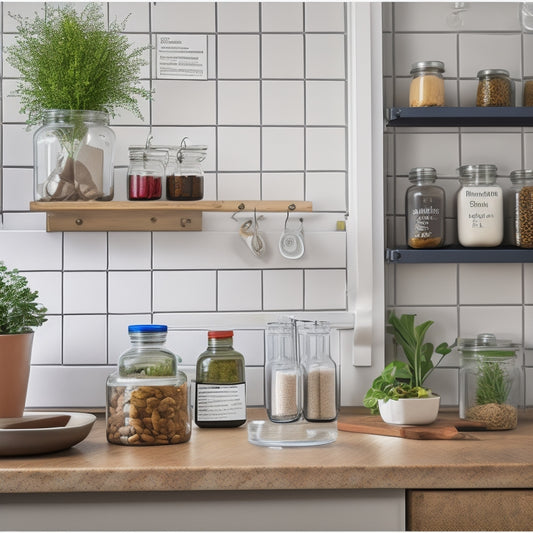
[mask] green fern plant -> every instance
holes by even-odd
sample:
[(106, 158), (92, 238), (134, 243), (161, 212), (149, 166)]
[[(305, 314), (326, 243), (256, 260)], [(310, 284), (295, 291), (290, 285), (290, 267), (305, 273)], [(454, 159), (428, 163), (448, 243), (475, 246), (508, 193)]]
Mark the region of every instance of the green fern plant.
[(27, 114), (27, 125), (42, 123), (46, 110), (53, 109), (105, 111), (113, 118), (120, 107), (142, 118), (137, 98), (150, 99), (152, 92), (140, 86), (140, 68), (146, 64), (142, 53), (151, 47), (131, 47), (126, 36), (122, 34), (127, 18), (121, 23), (114, 21), (106, 28), (102, 9), (99, 3), (91, 2), (79, 13), (71, 3), (54, 7), (46, 4), (41, 17), (37, 12), (33, 19), (10, 13), (11, 17), (17, 21), (17, 34), (15, 44), (5, 47), (6, 61), (20, 72), (20, 80), (14, 94), (20, 97), (21, 112)]
[(10, 270), (2, 263), (0, 263), (0, 334), (14, 334), (31, 332), (32, 328), (40, 326), (47, 320), (45, 315), (47, 310), (43, 305), (36, 302), (38, 295), (38, 291), (32, 291), (28, 286), (28, 281), (26, 277), (20, 274), (17, 269)]
[(510, 392), (511, 384), (504, 371), (498, 363), (494, 362), (485, 362), (480, 365), (477, 381), (476, 400), (477, 405), (482, 405), (494, 403), (497, 404), (503, 404), (506, 402)]

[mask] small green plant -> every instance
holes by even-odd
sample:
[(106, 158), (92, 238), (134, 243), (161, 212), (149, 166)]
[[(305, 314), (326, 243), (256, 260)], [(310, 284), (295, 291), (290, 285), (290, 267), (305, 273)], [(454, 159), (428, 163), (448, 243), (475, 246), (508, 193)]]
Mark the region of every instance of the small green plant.
[[(363, 402), (364, 406), (370, 409), (373, 414), (378, 414), (378, 400), (397, 400), (401, 398), (420, 398), (430, 396), (431, 390), (423, 386), (425, 381), (442, 360), (444, 356), (451, 352), (453, 346), (444, 342), (434, 348), (433, 344), (424, 341), (425, 336), (433, 321), (427, 321), (415, 326), (414, 320), (416, 315), (405, 314), (398, 317), (392, 312), (389, 317), (387, 332), (393, 335), (405, 354), (407, 361), (394, 361), (387, 365), (379, 377), (374, 380), (371, 387), (367, 392)], [(432, 358), (434, 351), (442, 356), (437, 363), (433, 365)]]
[(38, 291), (32, 291), (28, 286), (27, 278), (20, 274), (17, 269), (10, 270), (2, 263), (0, 263), (0, 334), (15, 334), (31, 332), (33, 327), (37, 327), (43, 324), (47, 320), (45, 316), (47, 309), (42, 305), (36, 302), (38, 295)]
[(126, 36), (122, 34), (127, 19), (120, 23), (112, 21), (106, 29), (102, 8), (99, 3), (90, 2), (79, 13), (71, 3), (54, 7), (46, 4), (42, 17), (37, 12), (34, 19), (10, 13), (11, 17), (17, 21), (16, 43), (5, 48), (7, 62), (20, 72), (20, 80), (14, 94), (20, 97), (22, 113), (28, 113), (27, 125), (42, 123), (46, 109), (105, 111), (114, 117), (118, 108), (125, 108), (141, 118), (137, 97), (149, 99), (152, 91), (140, 87), (140, 68), (147, 63), (141, 55), (148, 47), (131, 48)]
[(503, 404), (506, 402), (510, 392), (511, 384), (504, 371), (498, 363), (494, 362), (485, 362), (480, 365), (477, 379), (476, 402), (478, 405), (495, 404)]

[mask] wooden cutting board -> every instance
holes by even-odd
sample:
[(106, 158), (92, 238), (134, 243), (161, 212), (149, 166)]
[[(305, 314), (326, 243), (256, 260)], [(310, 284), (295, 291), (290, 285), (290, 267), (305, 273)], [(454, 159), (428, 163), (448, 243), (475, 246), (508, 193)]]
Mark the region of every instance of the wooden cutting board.
[(341, 414), (338, 419), (337, 426), (338, 430), (343, 431), (396, 437), (421, 440), (455, 440), (476, 439), (464, 431), (477, 431), (484, 430), (486, 426), (482, 423), (454, 418), (448, 418), (438, 419), (432, 424), (420, 426), (406, 425), (394, 425), (383, 422), (379, 415), (353, 415)]

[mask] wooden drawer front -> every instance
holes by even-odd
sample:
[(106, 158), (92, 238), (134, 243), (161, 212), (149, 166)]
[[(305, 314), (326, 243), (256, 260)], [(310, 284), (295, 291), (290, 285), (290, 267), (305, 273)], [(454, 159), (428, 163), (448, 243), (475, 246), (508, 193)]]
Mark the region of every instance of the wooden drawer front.
[(411, 490), (407, 492), (407, 530), (415, 531), (533, 531), (533, 490), (510, 490)]

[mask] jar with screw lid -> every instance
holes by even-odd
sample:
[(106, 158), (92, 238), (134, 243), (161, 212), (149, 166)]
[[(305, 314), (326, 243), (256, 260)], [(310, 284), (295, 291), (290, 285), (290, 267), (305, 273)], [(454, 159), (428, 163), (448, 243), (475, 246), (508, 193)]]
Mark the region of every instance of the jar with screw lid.
[(98, 200), (109, 201), (113, 199), (114, 191), (113, 165), (114, 161), (115, 134), (109, 126), (109, 113), (97, 111), (73, 110), (61, 110), (53, 109), (45, 112), (44, 123), (35, 133), (33, 138), (34, 158), (34, 193), (36, 201), (81, 201)]
[(129, 157), (128, 180), (127, 184), (129, 200), (153, 200), (160, 199), (162, 195), (162, 184), (165, 173), (165, 169), (168, 158), (168, 151), (151, 147), (147, 148), (132, 145), (129, 149)]
[(515, 101), (514, 94), (514, 82), (510, 79), (509, 71), (502, 69), (484, 69), (477, 72), (478, 84), (476, 101), (476, 105), (480, 107), (497, 107), (514, 106)]
[(490, 164), (480, 164), (476, 165), (464, 165), (459, 168), (459, 179), (461, 186), (457, 195), (457, 226), (459, 243), (466, 247), (493, 247), (498, 246), (502, 243), (504, 230), (503, 205), (503, 195), (501, 187), (496, 184), (497, 176), (497, 166)]
[(533, 248), (533, 170), (529, 169), (513, 170), (510, 175), (511, 189), (507, 192), (505, 205), (506, 227), (506, 242), (515, 246), (523, 248)]
[(243, 355), (233, 349), (233, 331), (208, 331), (208, 347), (198, 358), (196, 366), (196, 384), (195, 423), (200, 427), (236, 427), (246, 423), (246, 398), (245, 361)]
[(409, 94), (409, 107), (441, 106), (445, 106), (444, 80), (442, 75), (444, 71), (444, 63), (440, 61), (422, 61), (413, 64), (410, 73), (412, 77)]
[(202, 200), (204, 193), (204, 174), (201, 163), (204, 161), (207, 153), (207, 146), (201, 145), (187, 145), (184, 138), (176, 153), (175, 169), (173, 175), (167, 174), (167, 181), (166, 192), (168, 200), (183, 201), (191, 201)]
[(470, 339), (466, 338), (458, 339), (458, 350), (461, 356), (460, 385), (460, 418), (484, 423), (489, 430), (504, 430), (516, 428), (518, 419), (518, 409), (521, 404), (522, 376), (522, 367), (517, 354), (520, 350), (520, 346), (509, 340), (497, 339), (495, 335), (488, 333), (484, 333)]
[(168, 328), (164, 325), (146, 324), (148, 325), (129, 325), (128, 332), (132, 346), (120, 356), (117, 371), (111, 374), (107, 380), (106, 411), (106, 429), (107, 439), (110, 443), (136, 446), (174, 444), (186, 442), (190, 439), (191, 431), (190, 403), (188, 381), (186, 374), (177, 368), (178, 357), (164, 346)]
[(409, 180), (412, 185), (406, 190), (406, 217), (407, 245), (412, 248), (438, 248), (443, 246), (445, 231), (445, 190), (435, 184), (437, 177), (435, 169), (430, 167), (418, 167), (410, 170), (409, 175)]

